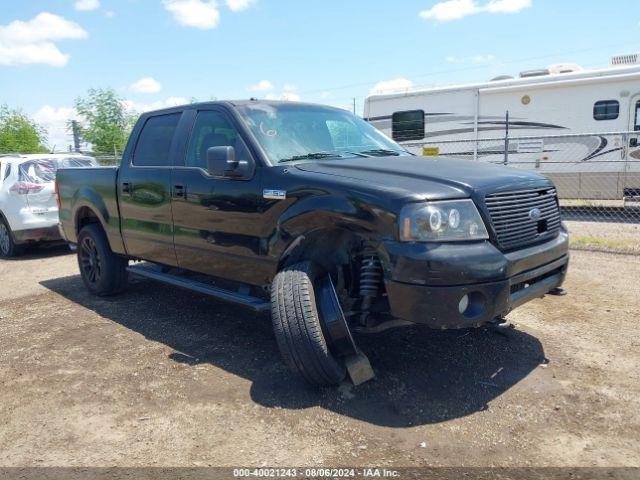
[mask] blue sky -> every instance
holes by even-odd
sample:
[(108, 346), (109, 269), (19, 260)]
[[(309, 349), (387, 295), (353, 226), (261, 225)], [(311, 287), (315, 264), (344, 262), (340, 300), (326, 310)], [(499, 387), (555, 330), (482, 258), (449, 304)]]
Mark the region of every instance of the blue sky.
[(296, 1), (291, 0), (0, 0), (0, 102), (22, 109), (48, 127), (50, 143), (64, 149), (69, 139), (62, 125), (73, 116), (73, 99), (91, 87), (112, 87), (137, 111), (180, 102), (194, 97), (200, 100), (257, 97), (300, 99), (348, 107), (355, 97), (360, 113), (363, 99), (382, 81), (387, 88), (484, 80), (500, 74), (511, 74), (564, 61), (588, 66), (605, 66), (612, 54), (640, 51), (640, 14), (636, 0), (585, 1), (573, 0), (407, 0), (392, 2), (353, 0)]

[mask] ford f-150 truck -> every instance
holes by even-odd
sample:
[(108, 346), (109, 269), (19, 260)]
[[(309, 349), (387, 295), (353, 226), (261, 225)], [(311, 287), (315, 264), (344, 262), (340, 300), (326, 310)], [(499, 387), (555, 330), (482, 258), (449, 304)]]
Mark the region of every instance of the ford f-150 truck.
[(130, 272), (271, 314), (276, 338), (285, 363), (312, 384), (328, 385), (340, 383), (348, 373), (356, 383), (372, 375), (365, 356), (358, 350), (352, 332), (380, 332), (388, 328), (417, 323), (436, 329), (477, 327), (496, 321), (521, 304), (560, 288), (568, 267), (568, 234), (561, 220), (556, 190), (547, 178), (530, 172), (484, 163), (412, 155), (361, 119), (343, 110), (311, 104), (250, 100), (195, 104), (142, 114), (133, 130), (119, 167), (57, 170), (57, 187), (62, 233), (76, 247), (80, 272), (87, 289), (95, 295), (113, 295), (125, 289)]

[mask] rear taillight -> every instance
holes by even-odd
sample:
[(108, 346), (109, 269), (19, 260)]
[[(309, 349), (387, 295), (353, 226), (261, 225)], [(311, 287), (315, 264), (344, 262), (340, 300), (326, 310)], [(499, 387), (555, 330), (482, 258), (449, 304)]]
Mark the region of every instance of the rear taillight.
[(56, 203), (59, 210), (61, 209), (61, 203), (59, 191), (59, 187), (57, 177), (54, 183), (54, 187)]
[(25, 195), (40, 192), (45, 186), (29, 182), (19, 181), (13, 185), (10, 189), (11, 192), (16, 193), (20, 195)]

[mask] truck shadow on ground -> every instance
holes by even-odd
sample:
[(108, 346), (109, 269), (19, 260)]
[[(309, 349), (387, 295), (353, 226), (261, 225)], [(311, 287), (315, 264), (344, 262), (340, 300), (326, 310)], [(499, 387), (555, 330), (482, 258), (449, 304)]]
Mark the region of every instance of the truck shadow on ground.
[(126, 293), (107, 299), (94, 297), (85, 292), (79, 275), (43, 281), (42, 285), (74, 302), (155, 342), (161, 342), (176, 351), (168, 355), (171, 360), (189, 365), (210, 364), (251, 381), (251, 399), (264, 406), (291, 409), (302, 409), (318, 406), (340, 414), (374, 424), (396, 428), (436, 423), (486, 410), (488, 403), (520, 381), (539, 365), (546, 362), (542, 346), (537, 339), (520, 330), (511, 330), (507, 336), (483, 329), (451, 331), (432, 331), (418, 326), (389, 331), (375, 336), (362, 336), (356, 339), (378, 373), (376, 379), (358, 387), (345, 384), (338, 388), (313, 389), (291, 374), (282, 364), (269, 320), (202, 296), (145, 280), (135, 280)]

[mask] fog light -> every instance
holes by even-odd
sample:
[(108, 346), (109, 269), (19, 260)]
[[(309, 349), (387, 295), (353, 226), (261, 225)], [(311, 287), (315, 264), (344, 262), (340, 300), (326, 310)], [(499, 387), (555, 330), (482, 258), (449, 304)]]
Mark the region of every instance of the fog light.
[(463, 314), (467, 309), (469, 305), (469, 296), (465, 294), (461, 299), (459, 303), (459, 313)]

